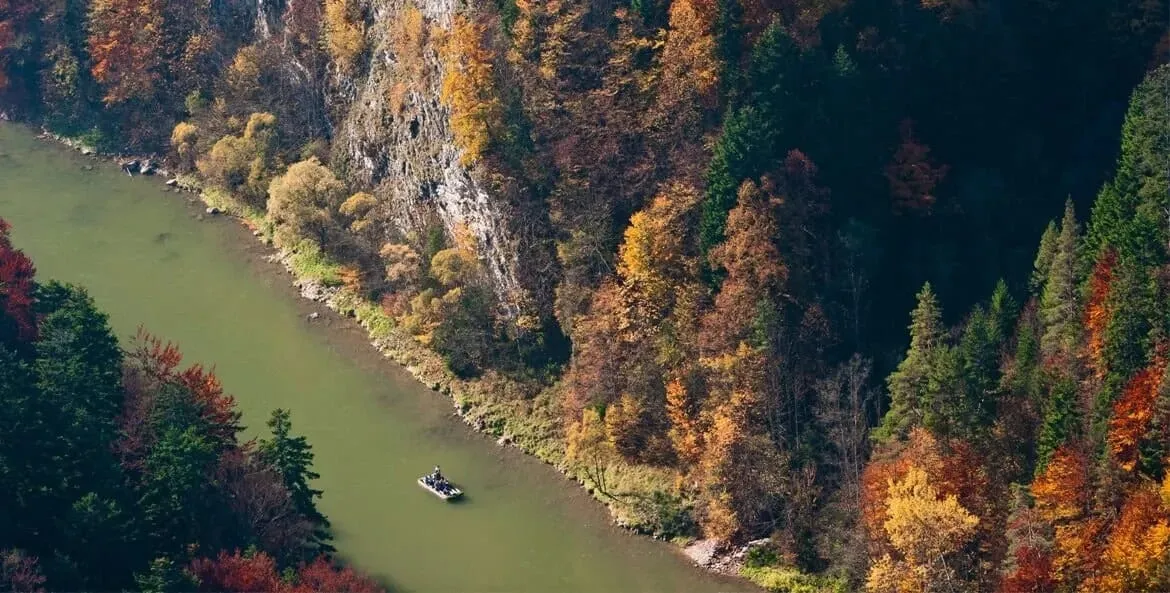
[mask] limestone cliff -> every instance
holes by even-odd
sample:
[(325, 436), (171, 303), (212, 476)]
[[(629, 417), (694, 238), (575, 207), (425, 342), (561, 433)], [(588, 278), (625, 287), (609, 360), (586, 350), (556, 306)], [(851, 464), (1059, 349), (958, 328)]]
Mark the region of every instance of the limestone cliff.
[[(508, 317), (519, 314), (518, 296), (526, 293), (519, 279), (518, 243), (509, 228), (508, 206), (490, 195), (479, 174), (460, 163), (461, 150), (455, 143), (449, 121), (449, 110), (440, 101), (440, 85), (443, 74), (435, 40), (450, 25), (458, 7), (455, 0), (362, 0), (367, 16), (367, 56), (359, 71), (351, 75), (332, 73), (330, 108), (335, 127), (332, 158), (334, 166), (356, 187), (368, 188), (379, 200), (379, 214), (400, 232), (422, 231), (429, 225), (439, 221), (450, 235), (459, 224), (468, 228), (477, 240), (479, 254)], [(423, 17), (420, 30), (406, 31), (408, 17), (417, 17)]]

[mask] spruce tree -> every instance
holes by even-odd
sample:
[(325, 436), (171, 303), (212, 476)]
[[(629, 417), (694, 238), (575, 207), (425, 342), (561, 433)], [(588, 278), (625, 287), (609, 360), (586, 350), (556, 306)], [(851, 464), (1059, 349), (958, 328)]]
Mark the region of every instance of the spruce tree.
[(1115, 178), (1103, 188), (1094, 205), (1088, 239), (1095, 251), (1110, 245), (1117, 249), (1123, 260), (1132, 259), (1146, 266), (1158, 264), (1166, 256), (1166, 246), (1170, 238), (1170, 182), (1167, 176), (1170, 162), (1170, 66), (1164, 65), (1148, 75), (1133, 92), (1122, 130), (1121, 151)]
[(988, 315), (992, 341), (1000, 348), (1005, 347), (1010, 337), (1019, 313), (1019, 305), (1012, 296), (1005, 281), (1001, 278), (997, 283), (990, 300)]
[(891, 400), (889, 410), (884, 417), (881, 424), (873, 433), (873, 438), (880, 442), (904, 437), (914, 425), (920, 424), (925, 412), (923, 399), (929, 389), (932, 366), (936, 352), (943, 343), (942, 313), (935, 294), (927, 281), (917, 295), (917, 305), (911, 315), (910, 334), (910, 345), (903, 360), (887, 380)]
[(744, 40), (743, 21), (743, 10), (740, 0), (718, 0), (716, 8), (715, 36), (718, 54), (722, 67), (720, 78), (723, 96), (727, 104), (735, 106), (742, 76), (740, 66), (742, 58)]
[(982, 307), (976, 306), (969, 318), (958, 347), (958, 356), (962, 371), (963, 383), (961, 391), (962, 402), (952, 420), (961, 434), (971, 435), (990, 424), (994, 418), (996, 398), (996, 389), (999, 383), (999, 371), (1000, 347), (997, 337), (998, 331), (991, 316), (983, 311)]
[(743, 181), (759, 176), (767, 162), (767, 148), (771, 142), (768, 124), (757, 109), (749, 106), (731, 112), (726, 119), (721, 137), (716, 145), (707, 174), (707, 192), (702, 206), (699, 231), (701, 247), (704, 253), (723, 241), (728, 214), (737, 202), (739, 188)]
[(1082, 260), (1079, 229), (1072, 200), (1068, 200), (1058, 236), (1056, 242), (1040, 302), (1041, 338), (1041, 351), (1047, 357), (1063, 360), (1065, 364), (1070, 364), (1078, 350), (1082, 327), (1081, 311), (1078, 287), (1081, 274)]
[(1071, 437), (1075, 435), (1080, 422), (1080, 417), (1078, 408), (1076, 383), (1069, 377), (1056, 378), (1050, 389), (1037, 442), (1037, 459), (1036, 474), (1039, 475), (1045, 468), (1053, 453)]
[(1118, 267), (1107, 301), (1108, 308), (1112, 313), (1106, 326), (1104, 340), (1104, 357), (1109, 370), (1094, 406), (1093, 419), (1094, 436), (1103, 436), (1114, 401), (1131, 377), (1147, 364), (1151, 333), (1154, 328), (1153, 319), (1155, 312), (1155, 289), (1147, 270), (1132, 260), (1123, 260)]
[(1030, 291), (1035, 296), (1040, 296), (1046, 283), (1056, 249), (1056, 245), (1059, 232), (1055, 222), (1051, 220), (1042, 235), (1029, 284)]
[(164, 556), (154, 559), (146, 571), (134, 576), (135, 583), (141, 593), (180, 593), (197, 589), (198, 583), (172, 559)]
[(312, 469), (313, 455), (311, 446), (304, 436), (292, 436), (290, 414), (287, 410), (275, 409), (267, 423), (272, 433), (272, 438), (260, 441), (259, 451), (262, 458), (279, 472), (291, 495), (294, 507), (297, 511), (314, 525), (314, 540), (311, 545), (313, 549), (306, 551), (310, 557), (322, 552), (331, 552), (335, 549), (327, 543), (331, 538), (329, 531), (330, 524), (324, 515), (317, 510), (316, 503), (322, 492), (311, 487), (308, 482), (320, 478)]

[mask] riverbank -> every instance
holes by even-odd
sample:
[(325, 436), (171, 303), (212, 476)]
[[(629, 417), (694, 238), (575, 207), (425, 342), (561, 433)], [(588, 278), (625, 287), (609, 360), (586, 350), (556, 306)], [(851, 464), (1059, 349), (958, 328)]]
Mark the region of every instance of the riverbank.
[[(564, 440), (555, 414), (556, 388), (523, 383), (490, 372), (475, 380), (463, 380), (451, 374), (439, 356), (396, 327), (395, 320), (341, 281), (341, 266), (327, 260), (313, 244), (282, 245), (262, 214), (248, 208), (222, 192), (201, 190), (198, 179), (187, 177), (167, 180), (164, 176), (158, 182), (171, 181), (168, 188), (175, 193), (191, 192), (208, 208), (196, 217), (221, 212), (236, 218), (270, 251), (265, 258), (287, 269), (301, 297), (324, 306), (357, 323), (368, 336), (368, 341), (382, 356), (398, 363), (425, 386), (450, 398), (454, 414), (473, 430), (490, 435), (501, 446), (512, 446), (551, 465), (568, 478), (579, 483), (608, 508), (615, 524), (643, 533), (631, 504), (618, 504), (593, 488), (585, 477), (573, 473), (565, 463)], [(614, 464), (608, 477), (610, 489), (632, 499), (656, 489), (668, 490), (674, 479), (672, 474), (653, 468)], [(711, 541), (675, 541), (686, 548), (686, 555), (696, 564), (719, 574), (738, 576), (746, 547), (722, 550)], [(53, 135), (42, 134), (41, 139), (55, 141), (88, 155), (117, 165), (124, 155), (101, 154), (79, 143)]]

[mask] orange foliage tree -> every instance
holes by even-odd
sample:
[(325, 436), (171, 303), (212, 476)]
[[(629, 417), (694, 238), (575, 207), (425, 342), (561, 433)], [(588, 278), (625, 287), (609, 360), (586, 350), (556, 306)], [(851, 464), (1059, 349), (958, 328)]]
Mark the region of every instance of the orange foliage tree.
[(88, 40), (93, 77), (105, 87), (104, 103), (112, 105), (132, 100), (148, 100), (155, 95), (160, 81), (163, 35), (163, 0), (95, 0), (90, 8), (90, 34)]
[(1127, 498), (1121, 509), (1117, 522), (1110, 532), (1103, 552), (1100, 570), (1081, 585), (1080, 591), (1102, 593), (1156, 593), (1170, 590), (1170, 501), (1161, 500), (1156, 483), (1148, 482), (1137, 487)]
[(483, 156), (492, 140), (493, 134), (503, 120), (503, 106), (497, 90), (493, 71), (496, 54), (491, 47), (488, 37), (488, 26), (461, 15), (455, 18), (451, 28), (440, 47), (440, 53), (444, 68), (440, 99), (451, 109), (451, 127), (457, 141), (464, 151), (462, 159), (465, 164), (470, 164)]
[(1155, 403), (1165, 378), (1166, 366), (1166, 356), (1160, 353), (1150, 365), (1140, 371), (1129, 381), (1118, 400), (1114, 403), (1107, 436), (1107, 441), (1111, 451), (1121, 467), (1127, 471), (1133, 471), (1138, 465), (1141, 441), (1149, 429), (1155, 410)]
[(1108, 372), (1105, 354), (1106, 331), (1113, 315), (1109, 309), (1109, 294), (1117, 261), (1117, 252), (1111, 248), (1107, 248), (1099, 256), (1095, 264), (1089, 281), (1088, 300), (1085, 311), (1085, 324), (1087, 335), (1087, 354), (1095, 376), (1099, 380), (1103, 380)]

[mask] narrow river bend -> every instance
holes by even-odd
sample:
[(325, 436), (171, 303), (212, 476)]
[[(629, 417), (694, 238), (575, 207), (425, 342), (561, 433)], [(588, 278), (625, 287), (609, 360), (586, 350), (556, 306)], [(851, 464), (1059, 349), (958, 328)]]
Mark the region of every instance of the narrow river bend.
[[(309, 438), (316, 454), (317, 487), (325, 491), (321, 506), (334, 524), (339, 552), (359, 567), (386, 581), (392, 590), (442, 593), (703, 592), (745, 590), (745, 584), (721, 579), (693, 567), (671, 546), (629, 534), (611, 525), (604, 510), (577, 487), (543, 464), (473, 433), (450, 416), (450, 401), (422, 387), (367, 346), (361, 329), (296, 296), (287, 273), (262, 259), (266, 253), (238, 224), (222, 218), (198, 222), (189, 194), (166, 193), (158, 180), (131, 179), (110, 166), (36, 140), (26, 128), (0, 123), (0, 215), (12, 223), (14, 242), (35, 260), (40, 280), (56, 279), (84, 285), (107, 312), (118, 335), (129, 340), (140, 323), (153, 333), (178, 343), (190, 362), (214, 363), (227, 391), (236, 396), (250, 435), (260, 434), (270, 409), (290, 408), (295, 430)], [(437, 464), (467, 491), (466, 502), (446, 505), (420, 489), (414, 479)], [(318, 323), (307, 323), (304, 316), (315, 309), (323, 313)]]

